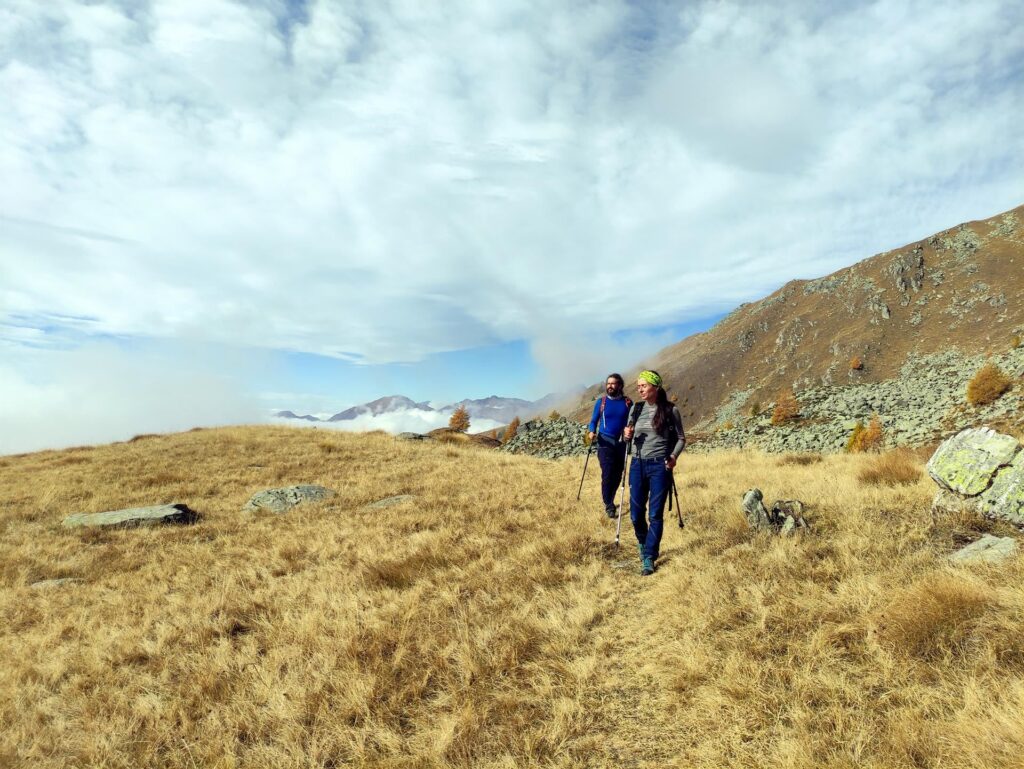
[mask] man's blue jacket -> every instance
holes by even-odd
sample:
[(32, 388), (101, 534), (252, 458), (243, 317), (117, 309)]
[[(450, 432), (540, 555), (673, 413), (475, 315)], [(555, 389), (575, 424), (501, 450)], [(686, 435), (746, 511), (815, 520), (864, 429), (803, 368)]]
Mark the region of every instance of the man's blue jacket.
[[(631, 406), (631, 402), (628, 398), (622, 397), (615, 399), (603, 396), (595, 401), (592, 417), (589, 424), (589, 432), (597, 432), (618, 439), (627, 424)], [(602, 413), (602, 401), (604, 401), (604, 408)]]

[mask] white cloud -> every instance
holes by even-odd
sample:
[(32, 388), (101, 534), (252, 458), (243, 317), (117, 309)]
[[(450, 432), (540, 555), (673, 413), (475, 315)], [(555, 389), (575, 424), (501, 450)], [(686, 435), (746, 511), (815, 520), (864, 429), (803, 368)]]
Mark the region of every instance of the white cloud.
[(148, 4), (11, 1), (0, 12), (0, 232), (0, 315), (53, 313), (94, 319), (90, 333), (193, 339), (221, 344), (305, 351), (370, 362), (415, 360), (431, 353), (528, 337), (559, 380), (606, 368), (601, 360), (567, 373), (563, 352), (623, 330), (676, 324), (756, 298), (793, 277), (812, 277), (949, 225), (1018, 205), (1024, 166), (1024, 134), (1018, 126), (1024, 89), (1020, 76), (1022, 5), (1011, 0), (878, 2), (843, 5), (697, 2), (673, 16), (673, 7), (613, 0), (586, 4), (309, 2), (302, 17), (285, 18), (288, 4), (198, 0), (157, 0)]
[[(297, 427), (314, 427), (318, 429), (358, 432), (381, 430), (391, 433), (410, 432), (425, 433), (435, 429), (449, 426), (450, 413), (429, 412), (422, 410), (401, 410), (378, 415), (361, 415), (353, 419), (335, 422), (309, 422), (291, 419), (271, 418), (271, 423)], [(472, 418), (469, 431), (475, 434), (504, 426), (497, 421), (481, 418)]]
[[(6, 357), (0, 366), (0, 454), (123, 440), (136, 434), (178, 431), (193, 427), (264, 421), (261, 405), (246, 394), (238, 379), (258, 369), (258, 360), (214, 360), (190, 346), (167, 345), (141, 352), (128, 352), (111, 344), (88, 344), (74, 350)], [(237, 378), (222, 373), (225, 362), (235, 369)]]

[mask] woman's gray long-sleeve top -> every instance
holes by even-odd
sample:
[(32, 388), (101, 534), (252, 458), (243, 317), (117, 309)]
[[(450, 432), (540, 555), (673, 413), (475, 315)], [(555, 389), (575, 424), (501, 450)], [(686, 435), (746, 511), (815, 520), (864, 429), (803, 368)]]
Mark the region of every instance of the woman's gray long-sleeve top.
[(670, 447), (665, 438), (659, 435), (653, 427), (652, 420), (657, 408), (645, 402), (634, 427), (633, 442), (635, 449), (635, 456), (642, 459), (666, 458), (671, 453), (673, 457), (678, 457), (685, 447), (686, 440), (680, 412), (676, 406), (671, 406), (671, 418), (675, 425), (677, 440), (674, 446)]

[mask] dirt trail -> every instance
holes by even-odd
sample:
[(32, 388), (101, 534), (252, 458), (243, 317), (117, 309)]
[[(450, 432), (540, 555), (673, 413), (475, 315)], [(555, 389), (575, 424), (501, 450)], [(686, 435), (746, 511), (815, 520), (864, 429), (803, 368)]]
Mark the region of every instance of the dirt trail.
[(593, 729), (584, 742), (586, 750), (578, 752), (586, 766), (612, 766), (629, 769), (670, 766), (680, 764), (690, 742), (685, 724), (676, 715), (681, 694), (671, 688), (674, 678), (666, 667), (660, 651), (672, 640), (659, 615), (679, 601), (679, 586), (687, 583), (678, 572), (694, 568), (697, 564), (688, 561), (686, 544), (695, 536), (688, 530), (679, 531), (673, 519), (666, 528), (658, 571), (650, 577), (639, 577), (639, 560), (632, 528), (627, 518), (623, 523), (621, 546), (616, 551), (610, 544), (603, 556), (611, 573), (612, 593), (605, 620), (595, 631), (593, 642), (604, 667), (585, 705), (594, 720)]

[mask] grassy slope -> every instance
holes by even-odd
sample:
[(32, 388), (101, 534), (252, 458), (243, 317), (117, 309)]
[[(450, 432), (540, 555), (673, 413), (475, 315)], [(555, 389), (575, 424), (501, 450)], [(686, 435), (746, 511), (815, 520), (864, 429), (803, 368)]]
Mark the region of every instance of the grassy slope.
[[(933, 486), (925, 477), (905, 486), (867, 485), (856, 478), (874, 458), (841, 456), (808, 461), (741, 453), (687, 457), (678, 479), (689, 526), (668, 525), (660, 572), (643, 581), (636, 574), (628, 520), (619, 552), (608, 547), (613, 529), (598, 511), (595, 468), (591, 467), (584, 504), (574, 502), (582, 459), (556, 463), (495, 453), (467, 444), (415, 444), (389, 438), (282, 428), (233, 428), (148, 438), (125, 444), (0, 458), (0, 720), (0, 766), (106, 766), (766, 766), (1015, 767), (1024, 748), (1024, 564), (952, 570), (939, 557), (990, 525), (976, 520), (932, 522), (927, 509)], [(184, 500), (204, 515), (197, 526), (100, 532), (63, 531), (58, 523), (66, 513)], [(814, 534), (783, 542), (749, 534), (738, 508), (739, 497), (754, 484), (769, 498), (800, 498), (809, 504)], [(277, 516), (250, 516), (239, 511), (250, 494), (264, 487), (319, 482), (341, 492), (333, 501)], [(405, 492), (419, 499), (384, 511), (364, 507), (376, 499)], [(36, 579), (79, 576), (81, 584), (32, 590)]]

